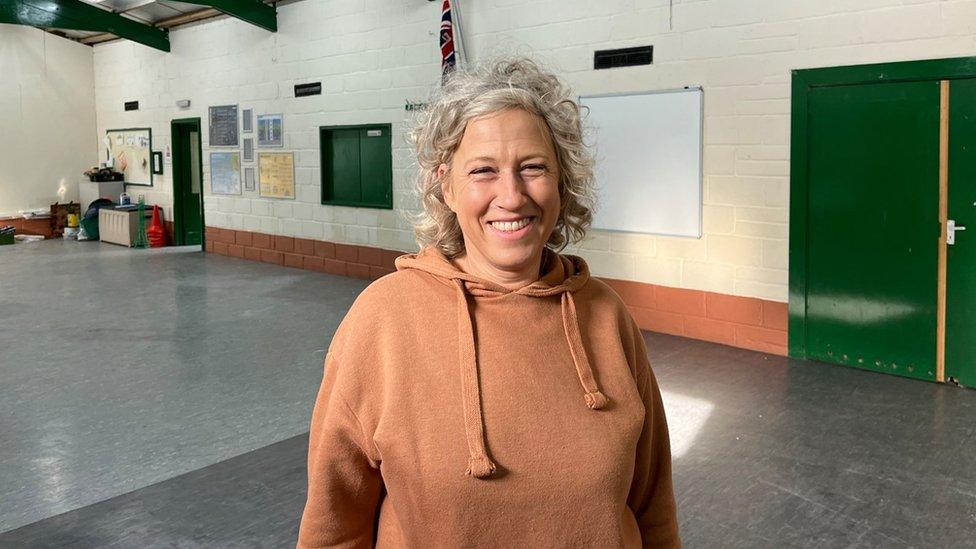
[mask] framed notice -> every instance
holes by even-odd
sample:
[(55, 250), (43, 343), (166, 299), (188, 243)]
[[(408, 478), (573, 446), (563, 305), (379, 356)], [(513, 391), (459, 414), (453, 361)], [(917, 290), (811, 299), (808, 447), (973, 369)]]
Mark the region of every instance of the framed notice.
[(253, 109), (243, 109), (242, 114), (242, 133), (248, 134), (253, 132)]
[(245, 167), (244, 169), (245, 191), (255, 191), (255, 167)]
[(253, 162), (254, 158), (254, 141), (252, 137), (243, 137), (243, 162)]
[(209, 107), (209, 145), (212, 147), (231, 146), (235, 147), (239, 146), (238, 131), (238, 105), (226, 105), (224, 106), (213, 106)]
[(268, 114), (266, 115), (258, 115), (257, 120), (258, 147), (283, 147), (282, 137), (283, 133), (283, 114)]
[(151, 155), (152, 137), (150, 128), (106, 130), (106, 161), (112, 164), (115, 170), (124, 174), (124, 182), (128, 185), (152, 186), (152, 160)]
[(222, 194), (241, 195), (241, 169), (239, 152), (234, 151), (232, 152), (210, 152), (210, 161), (211, 191), (215, 194)]
[(294, 153), (288, 152), (258, 152), (258, 170), (259, 196), (271, 198), (295, 199), (294, 165)]

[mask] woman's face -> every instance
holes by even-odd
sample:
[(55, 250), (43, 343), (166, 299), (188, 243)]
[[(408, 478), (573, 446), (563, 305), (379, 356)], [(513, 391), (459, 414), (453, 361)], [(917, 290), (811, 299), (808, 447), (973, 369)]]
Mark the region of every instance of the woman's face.
[(450, 165), (441, 164), (437, 175), (449, 174), (441, 182), (445, 202), (456, 214), (462, 231), (465, 247), (464, 262), (480, 274), (494, 277), (502, 283), (532, 281), (538, 278), (542, 251), (555, 225), (560, 208), (559, 177), (555, 151), (547, 128), (541, 117), (519, 109), (510, 109), (470, 120)]

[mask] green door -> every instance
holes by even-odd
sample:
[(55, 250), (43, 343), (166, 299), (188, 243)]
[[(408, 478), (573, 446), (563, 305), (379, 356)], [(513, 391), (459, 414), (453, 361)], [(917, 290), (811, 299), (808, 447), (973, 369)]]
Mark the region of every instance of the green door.
[(177, 245), (201, 245), (204, 241), (201, 137), (200, 118), (174, 120), (171, 125), (172, 135), (174, 209), (174, 232)]
[(976, 387), (976, 358), (973, 351), (976, 344), (976, 79), (951, 80), (949, 89), (948, 219), (953, 220), (958, 227), (966, 227), (965, 231), (955, 233), (955, 244), (947, 245), (946, 338), (946, 377), (968, 387)]
[(388, 126), (365, 127), (360, 132), (361, 183), (362, 193), (362, 201), (371, 204), (392, 204), (392, 189), (390, 183), (392, 176), (391, 133)]
[(817, 87), (810, 90), (807, 107), (807, 158), (806, 273), (806, 306), (805, 345), (808, 358), (928, 380), (936, 378), (937, 282), (939, 223), (939, 81), (918, 81)]
[(360, 129), (331, 129), (326, 132), (327, 138), (323, 138), (322, 165), (323, 174), (327, 181), (324, 190), (332, 191), (323, 196), (324, 200), (340, 202), (352, 204), (361, 202), (362, 198), (360, 180)]

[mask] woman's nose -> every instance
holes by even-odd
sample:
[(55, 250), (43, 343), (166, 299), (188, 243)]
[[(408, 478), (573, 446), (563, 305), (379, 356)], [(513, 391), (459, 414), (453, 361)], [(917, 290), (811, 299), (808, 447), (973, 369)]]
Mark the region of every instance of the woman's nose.
[(516, 170), (502, 170), (498, 180), (499, 186), (496, 198), (496, 204), (508, 210), (518, 210), (529, 200), (525, 193), (525, 183), (520, 173)]

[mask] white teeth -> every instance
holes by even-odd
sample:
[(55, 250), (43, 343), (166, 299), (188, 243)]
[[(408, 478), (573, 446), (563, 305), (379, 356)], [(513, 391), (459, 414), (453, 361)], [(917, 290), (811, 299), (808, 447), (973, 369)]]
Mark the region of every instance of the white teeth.
[(491, 225), (497, 229), (504, 232), (511, 232), (516, 231), (526, 226), (531, 222), (531, 218), (522, 218), (521, 220), (514, 222), (491, 222)]

